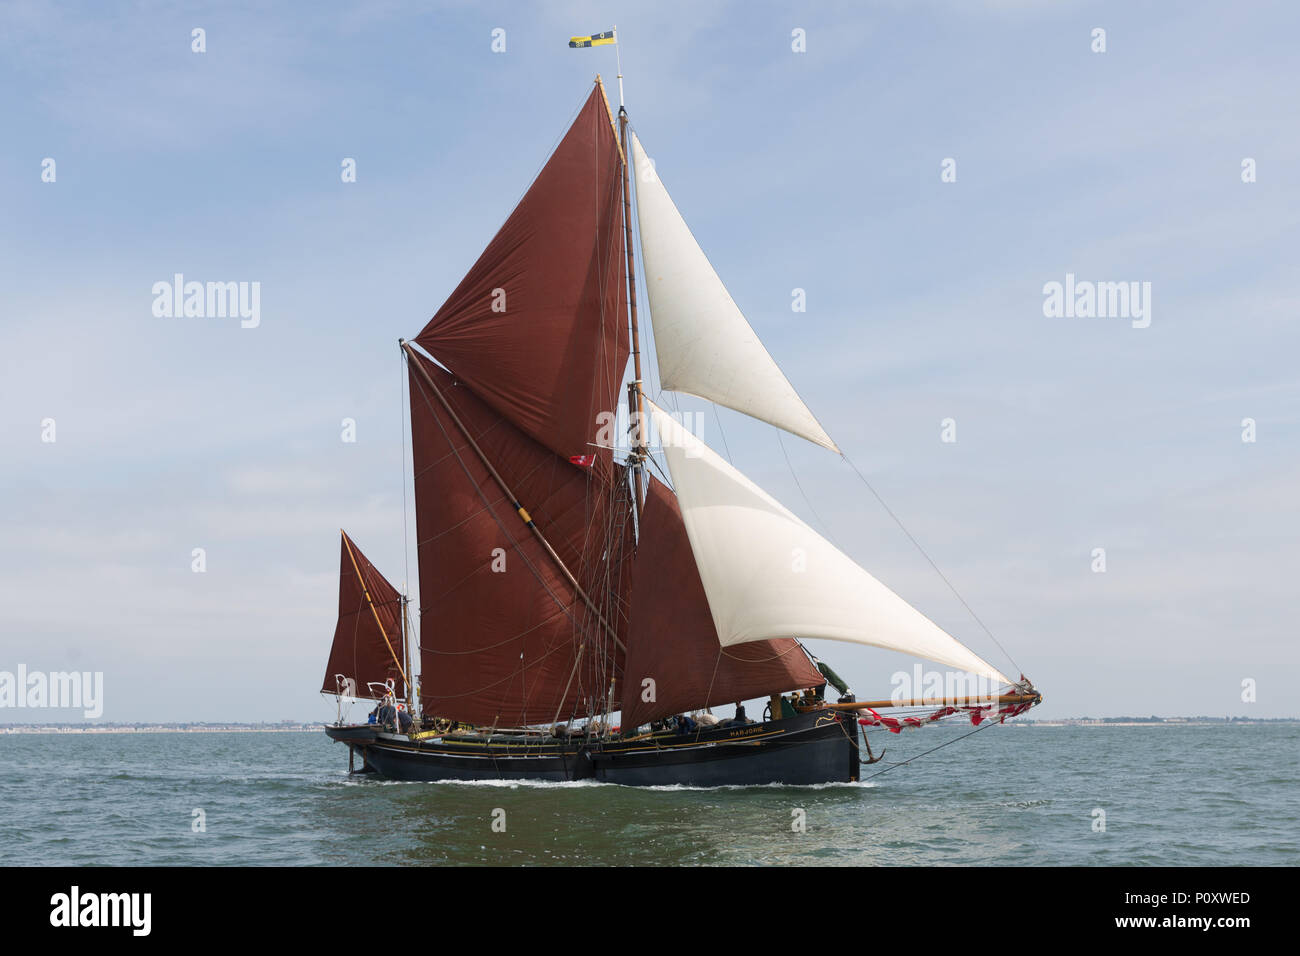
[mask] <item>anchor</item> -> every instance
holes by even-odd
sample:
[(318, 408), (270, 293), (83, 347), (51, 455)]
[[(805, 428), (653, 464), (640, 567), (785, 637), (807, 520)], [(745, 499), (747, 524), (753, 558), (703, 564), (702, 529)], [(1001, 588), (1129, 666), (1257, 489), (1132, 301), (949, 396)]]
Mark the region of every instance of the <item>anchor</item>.
[(880, 761), (885, 754), (887, 748), (882, 748), (881, 755), (875, 757), (872, 753), (867, 736), (866, 730), (864, 727), (861, 733), (861, 739), (863, 744), (866, 748), (869, 759), (864, 761), (867, 765)]

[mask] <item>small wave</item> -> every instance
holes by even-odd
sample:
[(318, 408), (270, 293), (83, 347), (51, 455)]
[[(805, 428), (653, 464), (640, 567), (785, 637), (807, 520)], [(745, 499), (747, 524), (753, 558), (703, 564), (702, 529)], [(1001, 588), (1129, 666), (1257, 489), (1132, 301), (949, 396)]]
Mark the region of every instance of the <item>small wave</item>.
[(499, 788), (560, 789), (578, 789), (610, 787), (633, 792), (683, 792), (748, 791), (769, 789), (788, 790), (838, 790), (873, 789), (878, 785), (871, 782), (830, 782), (802, 785), (775, 783), (707, 786), (683, 784), (674, 784), (641, 786), (589, 779), (573, 781), (551, 781), (539, 779), (487, 779), (469, 780), (449, 779), (434, 781), (413, 781), (378, 778), (371, 775), (362, 775), (331, 783), (347, 786), (396, 786), (421, 785)]
[(372, 787), (383, 786), (451, 786), (501, 788), (516, 789), (521, 787), (532, 789), (572, 789), (613, 786), (604, 782), (593, 780), (567, 781), (550, 781), (538, 779), (489, 779), (467, 780), (448, 779), (432, 781), (398, 780), (379, 778), (367, 774), (359, 777), (352, 777), (335, 782), (340, 785)]
[(875, 788), (877, 784), (866, 781), (838, 781), (813, 784), (787, 784), (774, 782), (761, 784), (704, 786), (680, 784), (640, 786), (617, 785), (630, 790), (660, 792), (690, 792), (699, 791), (703, 792), (726, 791), (786, 790), (850, 790)]

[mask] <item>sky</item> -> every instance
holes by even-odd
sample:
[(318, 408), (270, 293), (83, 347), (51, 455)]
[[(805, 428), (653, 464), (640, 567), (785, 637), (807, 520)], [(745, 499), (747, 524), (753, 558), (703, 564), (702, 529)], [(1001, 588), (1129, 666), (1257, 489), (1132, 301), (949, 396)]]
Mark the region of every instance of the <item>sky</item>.
[[(334, 703), (317, 695), (336, 616), (340, 526), (396, 585), (415, 580), (398, 338), (416, 334), (468, 269), (541, 166), (599, 72), (616, 96), (613, 48), (569, 50), (568, 37), (619, 27), (628, 112), (665, 185), (742, 310), (818, 419), (996, 638), (993, 642), (843, 459), (728, 410), (660, 396), (672, 407), (707, 409), (701, 437), (902, 596), (999, 668), (1028, 675), (1046, 696), (1034, 716), (1202, 715), (1297, 716), (1300, 506), (1299, 188), (1300, 9), (1289, 3), (1163, 4), (920, 0), (912, 3), (5, 3), (0, 25), (0, 670), (103, 672), (105, 721), (333, 719)], [(261, 283), (260, 321), (155, 316), (153, 285), (179, 272), (189, 279)], [(1150, 283), (1147, 319), (1046, 315), (1044, 286), (1076, 281)], [(885, 697), (908, 658), (851, 644), (814, 644), (862, 697)], [(80, 711), (0, 709), (0, 722), (80, 719)], [(341, 441), (342, 419), (356, 421), (356, 442)]]

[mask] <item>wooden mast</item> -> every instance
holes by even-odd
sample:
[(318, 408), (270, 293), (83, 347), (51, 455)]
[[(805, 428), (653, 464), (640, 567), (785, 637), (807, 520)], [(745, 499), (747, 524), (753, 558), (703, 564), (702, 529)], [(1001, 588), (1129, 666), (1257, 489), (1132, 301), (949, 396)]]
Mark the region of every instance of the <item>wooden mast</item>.
[[(632, 327), (632, 381), (628, 382), (628, 414), (633, 415), (636, 422), (636, 446), (628, 456), (628, 462), (632, 464), (632, 479), (637, 491), (636, 502), (636, 519), (640, 520), (642, 507), (645, 502), (645, 477), (641, 472), (646, 452), (645, 429), (645, 405), (641, 392), (641, 331), (637, 324), (637, 275), (636, 262), (632, 250), (632, 193), (629, 170), (632, 163), (632, 153), (628, 152), (628, 113), (623, 104), (623, 67), (620, 56), (619, 73), (619, 150), (623, 164), (623, 245), (628, 255), (628, 313)], [(595, 81), (604, 95), (604, 85), (601, 81), (601, 75), (597, 74)], [(604, 109), (610, 113), (610, 97), (604, 98)]]
[(623, 144), (623, 224), (624, 234), (623, 245), (628, 247), (628, 309), (632, 315), (632, 381), (628, 382), (628, 409), (632, 408), (632, 403), (636, 401), (636, 411), (637, 443), (633, 450), (637, 457), (632, 472), (637, 490), (637, 515), (641, 516), (641, 508), (644, 500), (643, 491), (642, 463), (646, 452), (645, 423), (645, 404), (641, 392), (641, 333), (637, 326), (637, 271), (632, 256), (632, 199), (630, 195), (628, 169), (630, 164), (628, 148), (628, 111), (619, 104), (619, 138)]
[[(634, 489), (633, 523), (639, 537), (641, 511), (645, 504), (643, 464), (646, 453), (640, 343), (636, 298), (636, 284), (630, 191), (630, 154), (628, 140), (628, 119), (623, 100), (623, 79), (619, 54), (618, 78), (620, 106), (618, 114), (620, 156), (622, 163), (623, 211), (627, 283), (634, 378), (628, 385), (628, 402), (629, 414), (635, 416), (635, 444), (628, 456), (628, 462), (632, 470)], [(611, 716), (613, 703), (614, 682), (611, 678), (605, 705), (602, 735), (608, 737), (611, 733)], [(609, 101), (599, 74), (595, 78), (605, 99), (606, 108), (609, 113)], [(615, 26), (615, 50), (618, 55), (617, 30)]]

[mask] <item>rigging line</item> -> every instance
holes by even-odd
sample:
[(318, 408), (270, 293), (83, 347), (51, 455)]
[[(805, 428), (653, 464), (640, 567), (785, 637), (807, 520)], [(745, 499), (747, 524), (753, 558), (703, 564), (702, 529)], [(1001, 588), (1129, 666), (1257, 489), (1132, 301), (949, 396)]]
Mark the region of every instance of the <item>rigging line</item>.
[(782, 430), (773, 426), (775, 431), (788, 468), (800, 494), (812, 515), (820, 526), (827, 539), (837, 548), (839, 547), (832, 534), (829, 527), (820, 517), (815, 507), (803, 489), (791, 462), (783, 439)]
[[(680, 398), (676, 392), (661, 390), (653, 401), (663, 411), (671, 418), (675, 416), (675, 421), (688, 431), (692, 431), (685, 423), (685, 416), (680, 407)], [(662, 446), (662, 437), (656, 429), (654, 438), (659, 439), (659, 448), (648, 448), (649, 455), (647, 459), (664, 478), (665, 485), (675, 492), (666, 463), (667, 459)], [(665, 465), (660, 465), (656, 459), (656, 455), (664, 457)], [(652, 413), (647, 412), (651, 417), (653, 421)]]
[(729, 445), (725, 436), (725, 432), (723, 429), (716, 402), (710, 401), (719, 433), (722, 439), (728, 463), (734, 466), (734, 462), (729, 449)]
[(740, 664), (760, 664), (784, 658), (797, 650), (802, 650), (806, 654), (806, 650), (796, 639), (793, 646), (789, 647), (785, 650), (763, 658), (755, 658), (743, 657), (728, 652), (728, 647), (720, 647), (720, 654)]
[[(713, 687), (716, 681), (716, 677), (721, 663), (723, 649), (719, 648), (719, 653), (715, 659), (715, 664), (708, 689), (703, 700), (707, 701), (711, 699)], [(695, 737), (695, 742), (698, 743), (704, 728), (703, 725), (697, 722)], [(706, 708), (711, 712), (711, 707), (706, 704)]]
[(921, 545), (906, 528), (896, 514), (889, 507), (868, 480), (847, 455), (841, 452), (841, 457), (850, 467), (871, 492), (876, 500), (944, 582), (958, 600), (980, 627), (1006, 657), (1017, 671), (1023, 675), (1023, 671), (1012, 656), (984, 623)]
[(359, 603), (356, 612), (354, 612), (354, 626), (352, 642), (352, 672), (356, 675), (359, 681), (363, 669), (359, 666), (358, 653), (358, 639), (360, 632), (361, 612), (364, 607), (364, 597), (363, 602)]
[[(927, 755), (982, 731), (994, 725), (995, 721), (989, 720), (973, 730), (906, 759), (898, 762), (862, 778), (862, 782), (900, 767), (905, 766)], [(865, 739), (866, 728), (862, 728), (862, 732)]]
[[(815, 669), (820, 659), (812, 653), (803, 642), (796, 637), (795, 640), (799, 647), (810, 660)], [(820, 673), (820, 668), (816, 668), (818, 669)]]
[[(499, 679), (474, 690), (469, 690), (462, 693), (455, 694), (443, 692), (436, 695), (437, 699), (442, 702), (460, 698), (481, 696), (487, 691), (512, 681), (522, 674), (522, 670), (516, 670)], [(564, 650), (567, 645), (560, 645), (549, 649), (543, 654), (537, 658), (537, 662), (541, 662), (551, 655)]]
[[(467, 656), (490, 652), (525, 638), (556, 620), (565, 611), (561, 609), (548, 616), (504, 639), (493, 644), (486, 644), (463, 650), (452, 650), (432, 648), (428, 652), (432, 655), (447, 657)], [(439, 598), (451, 595), (450, 591)]]
[(666, 487), (675, 491), (672, 485), (670, 476), (652, 455), (648, 460), (654, 468), (660, 475)]

